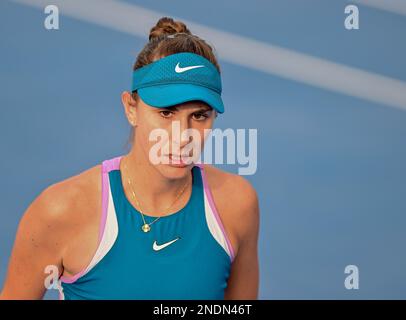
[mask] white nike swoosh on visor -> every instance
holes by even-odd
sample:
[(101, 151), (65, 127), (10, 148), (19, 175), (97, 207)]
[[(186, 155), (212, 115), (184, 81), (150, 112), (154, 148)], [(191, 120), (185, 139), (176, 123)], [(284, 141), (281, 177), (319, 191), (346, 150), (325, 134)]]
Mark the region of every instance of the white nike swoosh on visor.
[(181, 73), (192, 69), (204, 67), (204, 65), (191, 66), (185, 67), (180, 67), (179, 65), (179, 61), (175, 67), (175, 72), (177, 73)]
[(175, 239), (166, 243), (162, 244), (163, 245), (158, 245), (156, 241), (154, 241), (153, 246), (153, 250), (157, 251), (161, 250), (170, 245), (176, 241), (180, 239), (179, 237)]

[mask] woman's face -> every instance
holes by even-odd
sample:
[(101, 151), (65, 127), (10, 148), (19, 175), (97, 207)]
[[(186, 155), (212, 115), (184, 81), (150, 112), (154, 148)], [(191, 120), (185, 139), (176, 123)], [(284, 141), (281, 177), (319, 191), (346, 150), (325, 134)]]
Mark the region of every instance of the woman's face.
[(142, 152), (143, 158), (153, 164), (156, 169), (166, 178), (173, 179), (184, 177), (191, 169), (197, 160), (204, 146), (204, 141), (213, 125), (214, 120), (217, 115), (215, 111), (208, 105), (202, 101), (192, 101), (165, 108), (159, 108), (153, 107), (147, 104), (139, 97), (134, 100), (129, 92), (127, 97), (123, 96), (123, 102), (126, 108), (127, 116), (131, 124), (136, 125), (133, 146), (138, 152)]

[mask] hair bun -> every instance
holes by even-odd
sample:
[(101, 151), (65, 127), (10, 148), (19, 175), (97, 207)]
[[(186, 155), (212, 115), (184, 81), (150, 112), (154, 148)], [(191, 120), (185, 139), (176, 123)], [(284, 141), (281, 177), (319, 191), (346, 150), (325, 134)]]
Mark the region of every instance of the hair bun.
[(149, 37), (150, 42), (152, 39), (168, 35), (179, 33), (184, 33), (191, 34), (191, 33), (187, 27), (183, 22), (179, 21), (174, 21), (172, 18), (168, 17), (161, 17), (154, 27), (151, 28), (149, 36)]

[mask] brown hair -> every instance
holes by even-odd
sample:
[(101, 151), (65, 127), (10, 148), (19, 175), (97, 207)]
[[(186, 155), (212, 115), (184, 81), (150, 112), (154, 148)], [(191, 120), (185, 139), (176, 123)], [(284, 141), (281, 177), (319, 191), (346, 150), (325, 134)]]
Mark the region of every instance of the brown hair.
[[(161, 17), (158, 21), (150, 30), (149, 41), (139, 53), (133, 66), (133, 70), (140, 68), (168, 55), (183, 52), (189, 52), (201, 55), (212, 63), (213, 63), (219, 72), (221, 72), (220, 67), (217, 61), (214, 48), (204, 40), (195, 35), (193, 35), (184, 23), (180, 21), (175, 21), (169, 17)], [(134, 128), (132, 127), (130, 136), (127, 144), (131, 144), (134, 134)], [(136, 92), (132, 92), (132, 96), (136, 101), (138, 97)], [(176, 35), (172, 37), (168, 37), (168, 35)]]

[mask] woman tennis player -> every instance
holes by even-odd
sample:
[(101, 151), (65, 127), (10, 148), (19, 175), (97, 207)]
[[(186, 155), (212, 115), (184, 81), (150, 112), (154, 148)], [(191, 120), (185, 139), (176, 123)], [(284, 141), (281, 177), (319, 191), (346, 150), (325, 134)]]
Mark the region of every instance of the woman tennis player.
[[(211, 165), (190, 161), (195, 155), (190, 154), (190, 139), (172, 139), (174, 122), (178, 123), (180, 131), (192, 129), (200, 134), (197, 141), (203, 149), (206, 129), (211, 129), (216, 116), (224, 111), (221, 95), (220, 69), (211, 46), (190, 32), (184, 23), (163, 16), (151, 30), (148, 42), (138, 56), (133, 68), (133, 80), (131, 92), (124, 92), (121, 98), (127, 118), (132, 127), (130, 139), (132, 147), (127, 154), (108, 159), (81, 173), (46, 188), (31, 204), (20, 221), (5, 283), (1, 295), (1, 299), (42, 299), (46, 289), (46, 280), (52, 267), (58, 270), (56, 279), (62, 299), (257, 299), (259, 276), (257, 246), (259, 223), (259, 210), (257, 193), (248, 181), (240, 176), (222, 171)], [(156, 163), (151, 160), (152, 149), (158, 143), (149, 138), (155, 128), (168, 132), (169, 149), (162, 148), (159, 155), (169, 161)]]

